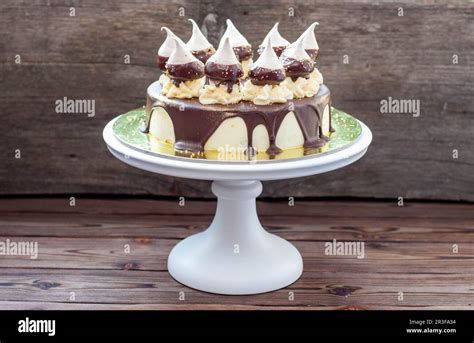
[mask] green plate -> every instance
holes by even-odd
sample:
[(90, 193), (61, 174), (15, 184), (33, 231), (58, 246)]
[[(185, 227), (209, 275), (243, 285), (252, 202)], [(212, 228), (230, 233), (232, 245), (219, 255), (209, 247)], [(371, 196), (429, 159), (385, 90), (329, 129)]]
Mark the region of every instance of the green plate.
[[(222, 161), (248, 161), (248, 158), (241, 158), (231, 154), (226, 153), (224, 159), (222, 154), (206, 152), (204, 156), (195, 156), (175, 151), (171, 145), (159, 141), (148, 134), (142, 133), (140, 129), (144, 122), (146, 116), (144, 108), (139, 108), (123, 114), (118, 117), (113, 126), (114, 135), (123, 143), (138, 150), (162, 156), (200, 159)], [(339, 150), (350, 145), (356, 141), (361, 134), (362, 129), (358, 120), (352, 116), (344, 112), (332, 107), (332, 127), (336, 130), (330, 136), (330, 141), (325, 146), (315, 149), (311, 149), (297, 148), (285, 150), (283, 153), (276, 156), (271, 156), (262, 152), (258, 153), (253, 160), (267, 160), (272, 159), (283, 160), (299, 158), (320, 154), (325, 154)]]

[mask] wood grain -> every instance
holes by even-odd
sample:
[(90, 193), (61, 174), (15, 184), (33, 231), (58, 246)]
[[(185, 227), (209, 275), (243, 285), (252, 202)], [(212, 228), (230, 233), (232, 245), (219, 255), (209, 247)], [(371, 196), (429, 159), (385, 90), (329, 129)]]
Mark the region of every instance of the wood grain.
[[(205, 229), (212, 219), (215, 203), (211, 201), (189, 201), (181, 208), (175, 201), (133, 200), (78, 199), (76, 206), (71, 208), (63, 199), (0, 199), (0, 241), (38, 241), (39, 257), (35, 260), (22, 256), (0, 256), (0, 307), (9, 309), (249, 309), (472, 309), (474, 298), (474, 205), (463, 204), (415, 203), (403, 207), (381, 202), (300, 201), (293, 208), (280, 201), (260, 201), (258, 206), (262, 223), (271, 232), (291, 241), (302, 253), (305, 266), (303, 276), (290, 287), (271, 293), (252, 296), (219, 296), (192, 290), (174, 281), (167, 272), (166, 261), (171, 248), (181, 239)], [(328, 256), (324, 254), (324, 244), (334, 239), (341, 241), (362, 241), (365, 245), (365, 258), (359, 259), (346, 256)], [(130, 244), (130, 254), (124, 252), (124, 244)], [(69, 301), (70, 293), (75, 292), (76, 301)], [(404, 293), (404, 300), (398, 300), (399, 291)], [(457, 244), (459, 251), (453, 254), (453, 244)], [(180, 292), (184, 292), (185, 300), (179, 300)], [(295, 299), (289, 301), (290, 291)]]
[[(189, 37), (190, 26), (186, 18), (195, 18), (200, 24), (209, 13), (217, 18), (215, 27), (209, 26), (212, 41), (216, 43), (227, 17), (231, 18), (255, 47), (275, 21), (279, 21), (282, 34), (291, 41), (314, 20), (319, 20), (318, 38), (321, 48), (320, 68), (333, 94), (334, 105), (353, 114), (368, 124), (374, 134), (374, 140), (365, 158), (351, 166), (325, 175), (268, 183), (264, 190), (264, 197), (282, 197), (343, 196), (348, 197), (465, 200), (474, 201), (474, 151), (472, 147), (473, 107), (473, 56), (474, 4), (461, 1), (418, 1), (397, 3), (382, 1), (252, 1), (248, 0), (212, 1), (112, 1), (84, 0), (77, 3), (65, 0), (26, 2), (10, 0), (0, 2), (0, 64), (0, 113), (3, 131), (0, 137), (0, 194), (117, 194), (210, 197), (209, 183), (154, 175), (124, 165), (109, 154), (102, 140), (101, 131), (106, 122), (118, 114), (143, 105), (146, 86), (158, 78), (154, 54), (164, 38), (158, 29), (163, 25), (169, 26), (185, 40)], [(380, 100), (388, 98), (421, 100), (421, 115), (417, 118), (407, 115), (381, 115)], [(96, 116), (56, 114), (54, 101), (64, 98), (96, 100)], [(71, 3), (76, 6), (76, 17), (69, 17)], [(452, 64), (453, 54), (459, 55), (459, 64)], [(21, 159), (14, 159), (16, 149), (21, 149)], [(399, 6), (404, 8), (404, 16), (397, 16)], [(22, 64), (15, 64), (15, 55), (20, 55)], [(124, 55), (130, 55), (130, 64), (124, 64)], [(343, 55), (349, 55), (349, 64), (343, 64)], [(458, 150), (459, 158), (453, 159), (453, 149)], [(290, 6), (295, 16), (287, 16)]]

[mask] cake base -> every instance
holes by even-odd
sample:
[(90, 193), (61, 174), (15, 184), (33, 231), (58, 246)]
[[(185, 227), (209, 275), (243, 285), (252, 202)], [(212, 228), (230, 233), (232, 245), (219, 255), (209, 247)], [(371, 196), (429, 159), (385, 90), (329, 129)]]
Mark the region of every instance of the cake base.
[(142, 130), (156, 140), (172, 144), (175, 150), (181, 153), (191, 153), (197, 156), (203, 156), (208, 152), (218, 152), (222, 154), (236, 150), (241, 155), (254, 155), (248, 151), (256, 151), (273, 156), (277, 156), (288, 150), (297, 148), (316, 149), (324, 147), (331, 140), (331, 134), (334, 130), (331, 118), (331, 94), (327, 86), (321, 85), (318, 92), (315, 96), (299, 99), (294, 99), (285, 103), (277, 103), (259, 106), (247, 101), (226, 105), (219, 104), (205, 105), (200, 103), (197, 98), (183, 99), (169, 98), (163, 95), (161, 86), (158, 81), (148, 86), (147, 93), (146, 117)]
[(218, 198), (217, 210), (213, 221), (207, 230), (187, 238), (176, 245), (171, 252), (168, 261), (168, 268), (172, 277), (181, 283), (192, 288), (213, 293), (233, 295), (239, 295), (263, 293), (286, 287), (296, 281), (301, 275), (303, 268), (302, 257), (296, 248), (289, 242), (275, 235), (268, 233), (261, 225), (258, 218), (256, 208), (256, 197), (262, 192), (262, 184), (258, 181), (214, 181), (212, 185), (213, 192)]

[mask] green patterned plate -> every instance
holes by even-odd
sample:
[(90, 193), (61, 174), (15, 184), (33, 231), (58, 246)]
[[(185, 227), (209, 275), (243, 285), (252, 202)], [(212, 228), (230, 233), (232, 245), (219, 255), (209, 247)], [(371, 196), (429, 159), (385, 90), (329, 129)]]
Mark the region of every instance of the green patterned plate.
[[(216, 152), (205, 152), (205, 156), (196, 156), (185, 154), (175, 151), (171, 145), (159, 141), (147, 134), (141, 132), (140, 129), (144, 121), (146, 116), (144, 108), (139, 108), (123, 114), (118, 117), (113, 126), (114, 135), (123, 143), (138, 150), (162, 156), (171, 157), (203, 159), (229, 162), (227, 161), (248, 162), (248, 158), (227, 152), (223, 154)], [(263, 161), (271, 159), (282, 160), (301, 158), (318, 154), (325, 154), (339, 150), (355, 143), (361, 134), (362, 129), (358, 120), (350, 115), (333, 107), (332, 110), (332, 125), (335, 130), (330, 136), (330, 141), (325, 146), (315, 149), (296, 148), (287, 150), (276, 156), (270, 156), (265, 153), (259, 152), (254, 160)]]

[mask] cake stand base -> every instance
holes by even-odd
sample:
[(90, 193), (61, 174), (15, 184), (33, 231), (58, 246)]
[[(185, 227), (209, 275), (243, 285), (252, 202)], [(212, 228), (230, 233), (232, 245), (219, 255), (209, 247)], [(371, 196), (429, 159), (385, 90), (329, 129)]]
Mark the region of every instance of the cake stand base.
[[(120, 160), (132, 166), (155, 173), (177, 177), (214, 181), (212, 185), (213, 192), (218, 198), (217, 210), (213, 221), (207, 230), (186, 239), (175, 246), (168, 259), (168, 269), (173, 278), (189, 287), (208, 292), (233, 295), (255, 294), (272, 291), (290, 285), (300, 277), (303, 266), (302, 257), (293, 245), (283, 239), (265, 231), (258, 219), (256, 208), (256, 197), (263, 191), (260, 181), (288, 179), (324, 173), (344, 167), (358, 160), (365, 154), (372, 139), (371, 131), (367, 126), (346, 114), (340, 114), (340, 122), (336, 121), (336, 132), (342, 145), (331, 151), (313, 155), (309, 154), (299, 158), (277, 159), (264, 161), (232, 162), (195, 159), (178, 156), (155, 153), (141, 145), (130, 145), (136, 134), (116, 136), (114, 126), (122, 117), (118, 117), (109, 122), (104, 129), (103, 136), (111, 153)], [(138, 127), (131, 128), (130, 124), (142, 122), (126, 120), (115, 129), (128, 133), (137, 133)], [(361, 131), (356, 137), (352, 137), (353, 132), (359, 125)]]
[(303, 269), (302, 257), (296, 248), (289, 242), (275, 235), (268, 233), (261, 225), (257, 215), (256, 206), (256, 197), (262, 192), (262, 184), (258, 181), (214, 181), (212, 185), (212, 191), (218, 198), (216, 214), (210, 226), (206, 231), (191, 236), (177, 244), (171, 252), (168, 261), (168, 269), (173, 278), (183, 284), (192, 288), (213, 293), (236, 295), (264, 293), (282, 288), (291, 284), (299, 278)]

